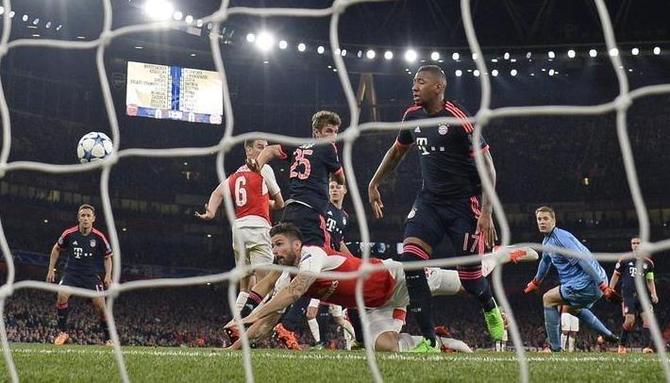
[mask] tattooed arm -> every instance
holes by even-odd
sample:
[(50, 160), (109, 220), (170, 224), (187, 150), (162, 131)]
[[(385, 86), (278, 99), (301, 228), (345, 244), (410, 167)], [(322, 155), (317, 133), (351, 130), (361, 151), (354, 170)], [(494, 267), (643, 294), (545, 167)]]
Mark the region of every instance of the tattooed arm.
[(288, 286), (285, 287), (281, 290), (269, 301), (242, 321), (245, 323), (252, 323), (287, 307), (295, 302), (306, 292), (316, 279), (316, 276), (303, 273), (298, 273)]

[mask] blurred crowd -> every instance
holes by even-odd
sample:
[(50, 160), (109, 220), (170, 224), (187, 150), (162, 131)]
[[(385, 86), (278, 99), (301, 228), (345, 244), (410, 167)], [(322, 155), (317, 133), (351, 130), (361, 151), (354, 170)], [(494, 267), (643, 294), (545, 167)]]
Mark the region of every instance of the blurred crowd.
[[(222, 328), (230, 318), (226, 297), (227, 289), (221, 285), (162, 289), (138, 290), (121, 294), (114, 304), (114, 317), (122, 345), (210, 347), (225, 347), (230, 343)], [(57, 334), (56, 323), (55, 295), (47, 292), (30, 290), (18, 290), (8, 301), (4, 310), (9, 340), (13, 342), (50, 343)], [(465, 341), (474, 349), (490, 349), (492, 344), (485, 329), (483, 318), (476, 302), (466, 296), (436, 297), (434, 314), (436, 324), (446, 326), (452, 337)], [(524, 345), (531, 350), (542, 349), (546, 344), (546, 340), (540, 294), (524, 295), (514, 291), (508, 295)], [(78, 298), (71, 301), (70, 325), (71, 342), (75, 344), (103, 344), (101, 328), (92, 307), (87, 300)], [(622, 321), (620, 306), (601, 301), (594, 306), (594, 313), (601, 318), (606, 325), (616, 333), (620, 332)], [(670, 319), (670, 304), (663, 298), (670, 296), (670, 291), (667, 284), (661, 284), (658, 291), (661, 301), (655, 308), (655, 315), (662, 329), (666, 329)], [(344, 348), (343, 333), (324, 312), (322, 319), (328, 325), (323, 329), (326, 346), (333, 348)], [(576, 349), (585, 351), (598, 349), (595, 333), (582, 324), (577, 336)], [(315, 344), (305, 322), (305, 326), (298, 335), (300, 343), (307, 346)], [(257, 347), (279, 347), (276, 339), (268, 338), (256, 344)], [(414, 334), (420, 333), (410, 314), (405, 331)], [(639, 347), (639, 333), (634, 331), (630, 340), (630, 347)]]

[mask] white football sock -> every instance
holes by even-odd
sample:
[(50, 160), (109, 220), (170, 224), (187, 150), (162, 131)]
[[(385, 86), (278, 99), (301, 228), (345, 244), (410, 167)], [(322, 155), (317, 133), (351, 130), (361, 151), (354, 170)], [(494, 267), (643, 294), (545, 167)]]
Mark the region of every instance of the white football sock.
[(241, 311), (245, 304), (249, 295), (248, 293), (244, 291), (240, 291), (237, 297), (235, 305), (239, 313)]
[(312, 319), (309, 319), (308, 322), (309, 327), (314, 339), (317, 344), (320, 343), (320, 334), (319, 325), (316, 318)]
[(561, 349), (564, 350), (566, 349), (567, 345), (567, 340), (568, 336), (565, 334), (561, 333)]

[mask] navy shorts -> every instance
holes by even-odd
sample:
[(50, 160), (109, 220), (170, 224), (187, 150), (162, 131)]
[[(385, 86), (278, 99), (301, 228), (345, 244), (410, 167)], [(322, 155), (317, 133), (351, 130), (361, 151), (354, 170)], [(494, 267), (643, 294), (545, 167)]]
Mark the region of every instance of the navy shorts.
[(315, 246), (324, 247), (326, 244), (330, 244), (330, 235), (327, 234), (324, 216), (314, 209), (297, 202), (292, 202), (285, 207), (281, 222), (289, 222), (295, 224), (300, 230), (303, 240), (303, 245), (308, 246)]
[(622, 311), (624, 315), (629, 314), (637, 315), (644, 312), (640, 299), (635, 291), (630, 292), (622, 291), (622, 296), (623, 300), (622, 303)]
[(70, 272), (66, 272), (59, 283), (61, 285), (75, 287), (98, 291), (104, 291), (104, 286), (98, 275), (90, 276), (85, 276)]
[(280, 322), (289, 330), (294, 332), (302, 328), (304, 319), (311, 299), (303, 296), (296, 301), (286, 312)]
[(433, 254), (433, 258), (443, 258), (451, 256), (458, 256), (480, 254), (484, 252), (483, 244), (475, 233), (480, 210), (479, 197), (462, 198), (435, 203), (423, 192), (418, 195), (410, 212), (407, 217), (405, 224), (404, 238), (413, 237), (419, 238), (434, 249), (446, 235), (455, 250), (455, 254)]

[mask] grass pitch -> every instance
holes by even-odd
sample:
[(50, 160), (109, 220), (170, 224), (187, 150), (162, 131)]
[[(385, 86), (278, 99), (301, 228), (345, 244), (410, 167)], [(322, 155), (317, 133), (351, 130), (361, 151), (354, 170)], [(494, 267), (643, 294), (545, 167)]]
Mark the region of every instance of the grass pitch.
[[(130, 377), (133, 382), (241, 382), (245, 381), (241, 353), (210, 349), (130, 347), (124, 347), (124, 356)], [(514, 353), (478, 352), (470, 355), (462, 354), (413, 355), (409, 354), (378, 354), (378, 361), (385, 382), (509, 382), (518, 380), (518, 367)], [(548, 354), (528, 353), (531, 382), (563, 382), (568, 381), (591, 382), (663, 382), (662, 369), (656, 355), (600, 353)], [(119, 382), (120, 377), (111, 348), (94, 346), (72, 346), (56, 347), (51, 345), (13, 344), (12, 351), (21, 382)], [(363, 352), (319, 351), (253, 350), (252, 355), (255, 381), (260, 382), (368, 382), (372, 380)], [(0, 379), (8, 382), (9, 376), (6, 367)]]

